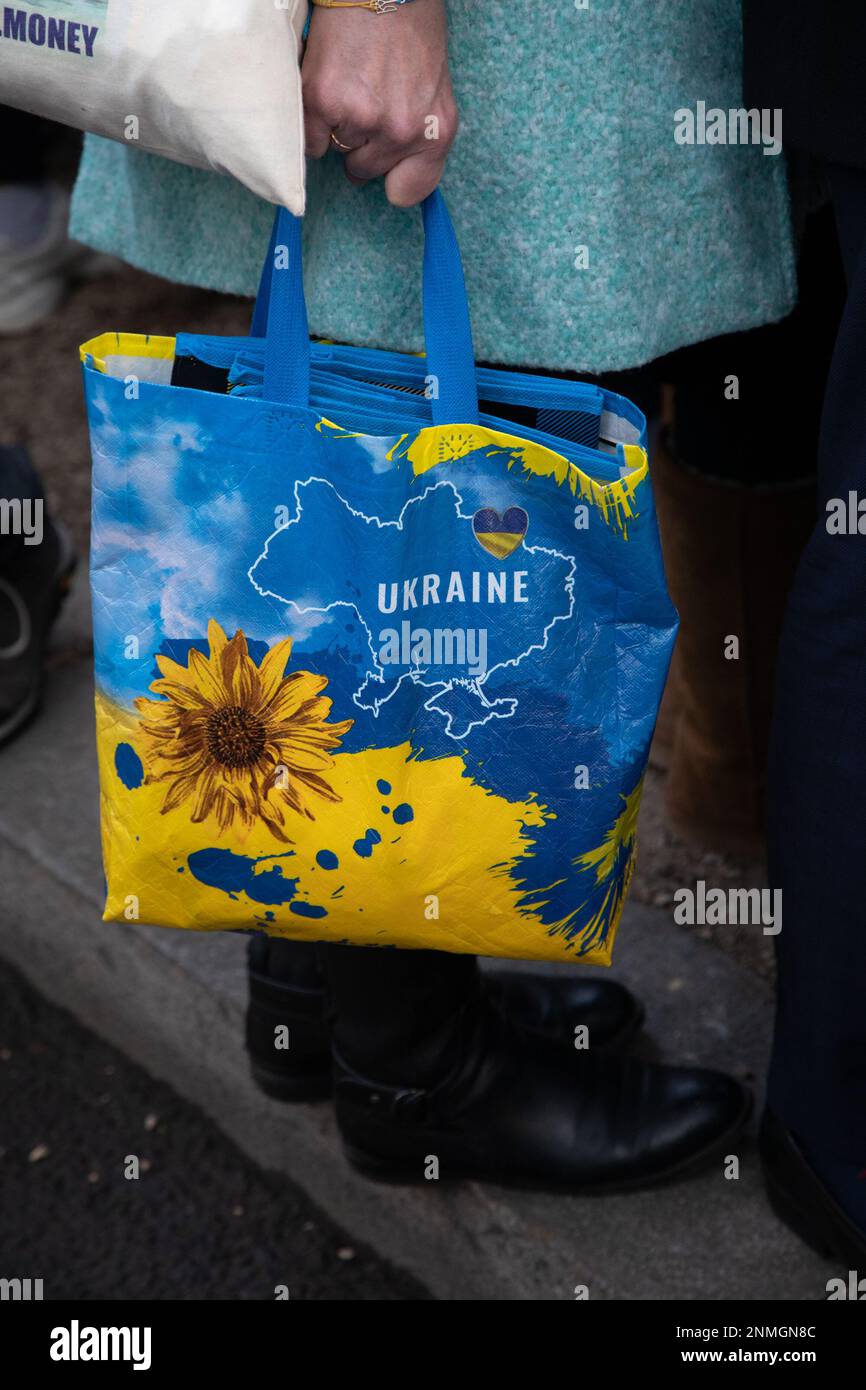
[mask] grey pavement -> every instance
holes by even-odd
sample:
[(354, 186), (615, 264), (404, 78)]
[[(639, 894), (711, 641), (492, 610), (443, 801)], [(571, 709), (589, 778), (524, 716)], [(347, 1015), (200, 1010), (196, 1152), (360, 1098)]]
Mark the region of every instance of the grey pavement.
[[(202, 1108), (254, 1163), (285, 1175), (354, 1238), (412, 1275), (441, 1299), (573, 1299), (575, 1286), (586, 1284), (591, 1299), (823, 1299), (832, 1269), (777, 1222), (764, 1201), (752, 1129), (737, 1146), (741, 1176), (728, 1180), (721, 1166), (682, 1183), (632, 1195), (592, 1198), (525, 1193), (486, 1184), (381, 1186), (356, 1175), (343, 1158), (328, 1105), (284, 1107), (265, 1098), (250, 1084), (242, 1042), (244, 939), (102, 922), (97, 793), (85, 590), (80, 582), (55, 635), (56, 652), (44, 712), (21, 739), (0, 754), (0, 952), (40, 990), (150, 1073)], [(648, 1007), (645, 1049), (668, 1060), (722, 1067), (759, 1083), (765, 1069), (772, 1001), (766, 985), (725, 953), (690, 935), (661, 910), (630, 904), (618, 937), (614, 975), (638, 992)]]
[(207, 1116), (32, 989), (17, 972), (0, 960), (0, 1188), (0, 1279), (41, 1279), (44, 1300), (65, 1301), (406, 1301), (428, 1297), (420, 1285), (341, 1231), (284, 1175), (265, 1172), (231, 1142)]

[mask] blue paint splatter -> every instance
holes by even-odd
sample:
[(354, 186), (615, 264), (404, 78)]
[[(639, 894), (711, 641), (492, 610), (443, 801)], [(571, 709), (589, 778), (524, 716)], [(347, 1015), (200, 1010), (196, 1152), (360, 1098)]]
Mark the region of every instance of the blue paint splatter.
[(144, 779), (144, 771), (142, 762), (132, 746), (128, 743), (120, 743), (117, 747), (115, 753), (115, 767), (119, 778), (127, 789), (136, 789), (141, 786)]
[(390, 794), (392, 789), (390, 783), (383, 779), (377, 780), (377, 789), (384, 797)]
[(296, 895), (298, 879), (284, 878), (281, 866), (277, 865), (261, 873), (255, 873), (255, 865), (277, 858), (293, 857), (293, 850), (284, 854), (263, 856), (258, 859), (237, 855), (227, 850), (209, 848), (192, 853), (188, 859), (189, 869), (197, 880), (235, 897), (242, 892), (253, 901), (266, 905), (277, 905), (289, 902)]
[(339, 866), (339, 859), (335, 853), (327, 849), (323, 849), (318, 852), (316, 856), (316, 862), (322, 869), (329, 870), (336, 870)]
[(383, 814), (390, 814), (390, 807), (383, 804), (380, 808)]
[(381, 841), (381, 835), (374, 829), (368, 829), (363, 839), (356, 840), (353, 845), (353, 849), (358, 856), (364, 858), (371, 858), (373, 847)]
[(414, 811), (411, 805), (407, 803), (403, 803), (396, 807), (393, 814), (393, 819), (396, 824), (405, 824), (414, 820)]
[(309, 918), (320, 918), (328, 915), (326, 909), (322, 906), (301, 901), (296, 901), (289, 904), (289, 910), (297, 915)]

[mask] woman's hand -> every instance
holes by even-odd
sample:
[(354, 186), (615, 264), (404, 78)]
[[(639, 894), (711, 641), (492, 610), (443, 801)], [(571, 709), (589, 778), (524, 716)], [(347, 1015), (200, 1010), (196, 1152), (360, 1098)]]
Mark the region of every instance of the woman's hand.
[(352, 181), (360, 183), (383, 175), (390, 203), (405, 207), (418, 203), (438, 185), (458, 124), (449, 71), (444, 0), (416, 0), (384, 16), (364, 9), (333, 10), (314, 7), (302, 69), (307, 154), (319, 158), (332, 148), (331, 133), (351, 151), (345, 155), (345, 171)]

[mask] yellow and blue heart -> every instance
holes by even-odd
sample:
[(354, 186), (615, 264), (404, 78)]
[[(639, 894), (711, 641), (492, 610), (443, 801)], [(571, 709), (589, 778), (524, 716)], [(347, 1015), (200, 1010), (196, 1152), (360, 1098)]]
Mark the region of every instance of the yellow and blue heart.
[(475, 537), (481, 546), (497, 559), (507, 558), (521, 545), (527, 532), (529, 519), (526, 511), (522, 508), (514, 506), (507, 509), (502, 516), (493, 508), (483, 508), (478, 510), (473, 517), (473, 529)]

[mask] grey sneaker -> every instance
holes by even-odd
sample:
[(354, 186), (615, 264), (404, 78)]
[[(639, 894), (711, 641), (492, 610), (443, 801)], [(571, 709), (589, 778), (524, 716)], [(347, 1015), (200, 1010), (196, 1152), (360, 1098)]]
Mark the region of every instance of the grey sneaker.
[[(18, 550), (12, 563), (0, 563), (0, 746), (18, 733), (36, 710), (42, 691), (44, 653), (50, 629), (69, 590), (77, 559), (70, 536), (63, 526), (46, 518), (42, 543), (23, 552)], [(4, 561), (3, 548), (0, 544), (0, 561)]]
[(110, 259), (68, 238), (69, 196), (61, 188), (51, 185), (48, 190), (46, 221), (43, 229), (34, 241), (21, 246), (0, 233), (0, 337), (27, 333), (48, 318), (61, 304), (71, 283), (78, 279), (86, 279), (115, 264)]

